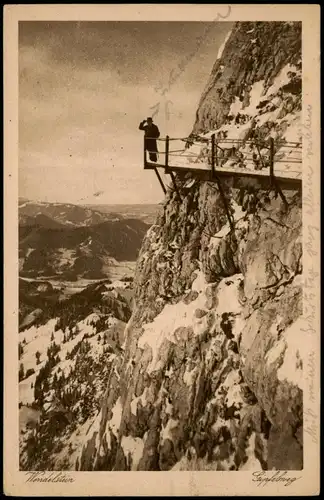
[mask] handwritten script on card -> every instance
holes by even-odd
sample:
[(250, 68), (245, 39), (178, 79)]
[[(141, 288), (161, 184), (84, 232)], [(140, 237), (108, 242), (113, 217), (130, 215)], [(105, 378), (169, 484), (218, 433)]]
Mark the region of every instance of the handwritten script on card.
[(53, 483), (72, 483), (76, 480), (67, 473), (57, 472), (35, 471), (30, 471), (26, 473), (26, 482), (30, 482)]
[[(306, 215), (311, 218), (311, 222), (307, 223), (304, 229), (305, 233), (305, 253), (309, 264), (305, 270), (303, 312), (304, 326), (302, 330), (308, 337), (312, 338), (317, 335), (316, 312), (316, 299), (318, 292), (318, 286), (319, 270), (317, 267), (319, 260), (319, 252), (315, 245), (319, 234), (319, 228), (313, 220), (314, 216), (317, 212), (317, 208), (315, 199), (314, 188), (316, 182), (314, 176), (314, 158), (312, 130), (313, 126), (313, 109), (310, 103), (306, 108), (302, 134), (305, 145), (305, 169), (303, 191), (304, 189), (304, 197), (303, 201)], [(305, 408), (304, 417), (305, 417), (304, 430), (311, 438), (313, 443), (318, 443), (318, 425), (317, 427), (318, 416), (315, 408), (316, 398), (315, 380), (316, 374), (316, 359), (315, 350), (311, 348), (306, 359), (305, 366), (305, 375), (306, 389), (309, 400), (309, 406)]]
[(268, 473), (264, 471), (257, 471), (252, 473), (253, 478), (252, 479), (253, 482), (256, 482), (258, 487), (263, 487), (271, 483), (280, 483), (285, 486), (289, 486), (299, 479), (301, 477), (290, 476), (287, 471), (277, 471), (273, 473)]

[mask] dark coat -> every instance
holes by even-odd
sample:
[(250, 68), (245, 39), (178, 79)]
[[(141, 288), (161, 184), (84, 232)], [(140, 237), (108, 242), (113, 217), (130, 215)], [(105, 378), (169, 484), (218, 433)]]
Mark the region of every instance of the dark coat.
[(158, 151), (156, 138), (160, 137), (160, 133), (158, 127), (154, 124), (153, 123), (150, 127), (149, 125), (144, 125), (145, 121), (144, 121), (139, 124), (139, 129), (144, 131), (146, 133), (144, 134), (145, 140), (145, 149), (148, 151), (152, 152), (156, 152)]

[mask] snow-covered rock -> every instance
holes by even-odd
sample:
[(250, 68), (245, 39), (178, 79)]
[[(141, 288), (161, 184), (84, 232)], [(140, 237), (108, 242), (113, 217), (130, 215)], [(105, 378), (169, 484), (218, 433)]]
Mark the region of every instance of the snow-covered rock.
[[(299, 350), (301, 303), (301, 197), (299, 192), (286, 193), (290, 205), (286, 210), (274, 193), (261, 191), (258, 186), (234, 189), (229, 183), (223, 183), (225, 195), (230, 202), (234, 232), (229, 224), (221, 197), (214, 183), (193, 182), (193, 177), (188, 175), (178, 179), (181, 201), (172, 191), (168, 192), (162, 212), (146, 235), (138, 258), (135, 281), (135, 308), (126, 329), (123, 359), (116, 359), (100, 414), (100, 431), (88, 431), (77, 464), (78, 470), (225, 470), (302, 469), (302, 393), (301, 374), (303, 353)], [(301, 80), (301, 24), (244, 22), (236, 24), (221, 48), (197, 111), (193, 134), (228, 133), (228, 137), (247, 138), (252, 129), (266, 139), (272, 135), (277, 145), (276, 153), (282, 162), (292, 154), (289, 148), (282, 150), (280, 143), (300, 142)], [(199, 156), (206, 144), (192, 144), (186, 152)], [(120, 424), (117, 430), (114, 425), (116, 404), (119, 404)]]

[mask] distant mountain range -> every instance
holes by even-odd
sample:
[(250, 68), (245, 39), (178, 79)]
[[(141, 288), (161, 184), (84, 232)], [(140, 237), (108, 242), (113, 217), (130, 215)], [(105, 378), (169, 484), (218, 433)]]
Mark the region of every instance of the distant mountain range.
[(80, 277), (97, 279), (109, 276), (109, 267), (121, 261), (136, 261), (143, 238), (150, 226), (137, 218), (127, 218), (111, 213), (103, 213), (84, 207), (67, 204), (36, 203), (24, 200), (19, 203), (19, 263), (20, 275), (28, 277), (55, 276), (68, 280), (74, 280)]
[(115, 213), (104, 212), (104, 213), (94, 208), (90, 208), (78, 205), (63, 203), (57, 203), (35, 202), (24, 199), (19, 199), (19, 223), (22, 225), (30, 225), (34, 222), (39, 222), (41, 226), (48, 227), (46, 223), (51, 224), (48, 219), (53, 220), (61, 224), (72, 227), (77, 227), (90, 226), (107, 221), (113, 221), (120, 220), (124, 217)]
[(121, 205), (105, 204), (107, 205), (102, 204), (100, 205), (86, 205), (86, 207), (94, 210), (98, 210), (103, 213), (106, 214), (112, 213), (119, 217), (132, 218), (140, 219), (148, 224), (153, 224), (161, 208), (161, 204), (143, 204), (129, 205), (125, 204)]
[(44, 225), (44, 221), (40, 218), (45, 216), (61, 224), (77, 227), (94, 225), (103, 222), (121, 220), (124, 218), (129, 219), (138, 219), (149, 224), (153, 224), (161, 207), (160, 204), (114, 204), (82, 205), (76, 205), (68, 203), (57, 203), (37, 202), (29, 200), (25, 198), (19, 198), (19, 223), (25, 225), (30, 225), (30, 218), (38, 218), (41, 224)]

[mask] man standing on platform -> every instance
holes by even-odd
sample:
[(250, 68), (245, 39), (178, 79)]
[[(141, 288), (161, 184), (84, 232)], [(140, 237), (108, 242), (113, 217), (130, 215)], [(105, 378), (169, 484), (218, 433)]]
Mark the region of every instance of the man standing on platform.
[(153, 123), (153, 119), (149, 116), (147, 119), (142, 121), (139, 126), (139, 129), (145, 132), (144, 138), (145, 142), (145, 150), (149, 152), (149, 157), (151, 161), (156, 162), (157, 160), (157, 154), (158, 152), (156, 139), (160, 136), (159, 128)]

